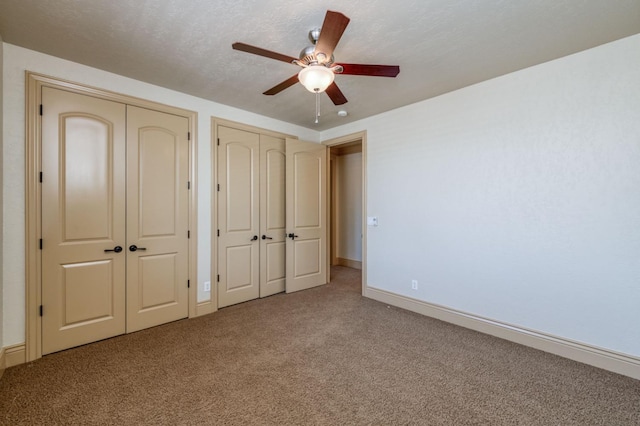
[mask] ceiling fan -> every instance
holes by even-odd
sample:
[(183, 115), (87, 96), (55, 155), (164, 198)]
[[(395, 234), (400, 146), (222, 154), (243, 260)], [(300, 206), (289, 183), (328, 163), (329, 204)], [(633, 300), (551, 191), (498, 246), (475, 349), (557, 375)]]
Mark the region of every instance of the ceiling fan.
[(333, 11), (327, 11), (322, 28), (311, 30), (308, 37), (315, 44), (302, 50), (298, 59), (293, 57), (246, 44), (238, 42), (232, 44), (233, 49), (261, 56), (294, 64), (303, 68), (300, 72), (263, 93), (267, 95), (275, 95), (295, 84), (299, 81), (311, 92), (320, 93), (325, 91), (335, 105), (345, 104), (347, 100), (334, 81), (335, 74), (389, 77), (396, 77), (400, 71), (398, 65), (382, 65), (335, 63), (333, 52), (348, 24), (351, 20), (341, 13)]

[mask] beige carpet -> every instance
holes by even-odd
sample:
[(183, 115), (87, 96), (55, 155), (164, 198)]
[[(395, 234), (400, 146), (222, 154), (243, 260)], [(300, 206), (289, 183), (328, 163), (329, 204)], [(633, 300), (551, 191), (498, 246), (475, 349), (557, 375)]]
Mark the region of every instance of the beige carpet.
[(283, 294), (223, 309), (216, 314), (166, 325), (44, 357), (33, 363), (8, 369), (0, 381), (0, 425), (107, 424), (129, 425), (152, 424), (281, 424), (314, 425), (374, 424), (379, 425), (640, 425), (640, 381), (621, 376), (362, 298), (359, 293), (360, 271), (336, 267), (330, 285), (290, 295)]

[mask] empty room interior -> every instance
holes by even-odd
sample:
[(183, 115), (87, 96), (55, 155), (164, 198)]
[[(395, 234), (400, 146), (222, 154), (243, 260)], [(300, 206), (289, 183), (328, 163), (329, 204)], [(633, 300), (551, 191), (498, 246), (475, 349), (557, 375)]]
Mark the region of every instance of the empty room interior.
[(587, 424), (640, 425), (640, 0), (502, 0), (348, 1), (238, 0), (78, 1), (4, 0), (0, 2), (0, 221), (0, 424)]

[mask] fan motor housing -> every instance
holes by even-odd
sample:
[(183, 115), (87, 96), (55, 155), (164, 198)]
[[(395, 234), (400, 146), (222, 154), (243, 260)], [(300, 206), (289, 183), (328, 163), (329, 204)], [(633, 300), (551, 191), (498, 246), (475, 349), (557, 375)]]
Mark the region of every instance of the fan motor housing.
[(308, 46), (301, 51), (299, 57), (301, 62), (302, 62), (306, 65), (308, 65), (317, 61), (314, 54), (315, 46)]
[(304, 65), (317, 64), (321, 64), (326, 66), (330, 66), (334, 61), (334, 55), (327, 59), (325, 54), (320, 53), (317, 57), (315, 51), (315, 46), (308, 46), (301, 51), (299, 56), (300, 60)]

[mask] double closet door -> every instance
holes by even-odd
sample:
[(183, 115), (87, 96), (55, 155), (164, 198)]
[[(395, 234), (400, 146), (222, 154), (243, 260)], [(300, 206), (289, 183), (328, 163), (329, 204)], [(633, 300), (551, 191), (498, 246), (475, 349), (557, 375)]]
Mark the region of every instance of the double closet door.
[(286, 221), (285, 210), (285, 140), (275, 137), (222, 126), (218, 126), (218, 174), (219, 190), (218, 194), (219, 246), (218, 274), (220, 278), (218, 300), (218, 306), (223, 307), (249, 300), (276, 294), (285, 290)]
[(218, 125), (217, 165), (218, 187), (217, 198), (218, 220), (217, 230), (218, 252), (218, 307), (223, 307), (285, 291), (291, 292), (326, 284), (326, 147), (318, 144), (274, 137), (269, 135)]
[(49, 353), (175, 320), (188, 316), (188, 178), (189, 143), (187, 118), (43, 86), (41, 200), (42, 220), (42, 354)]

